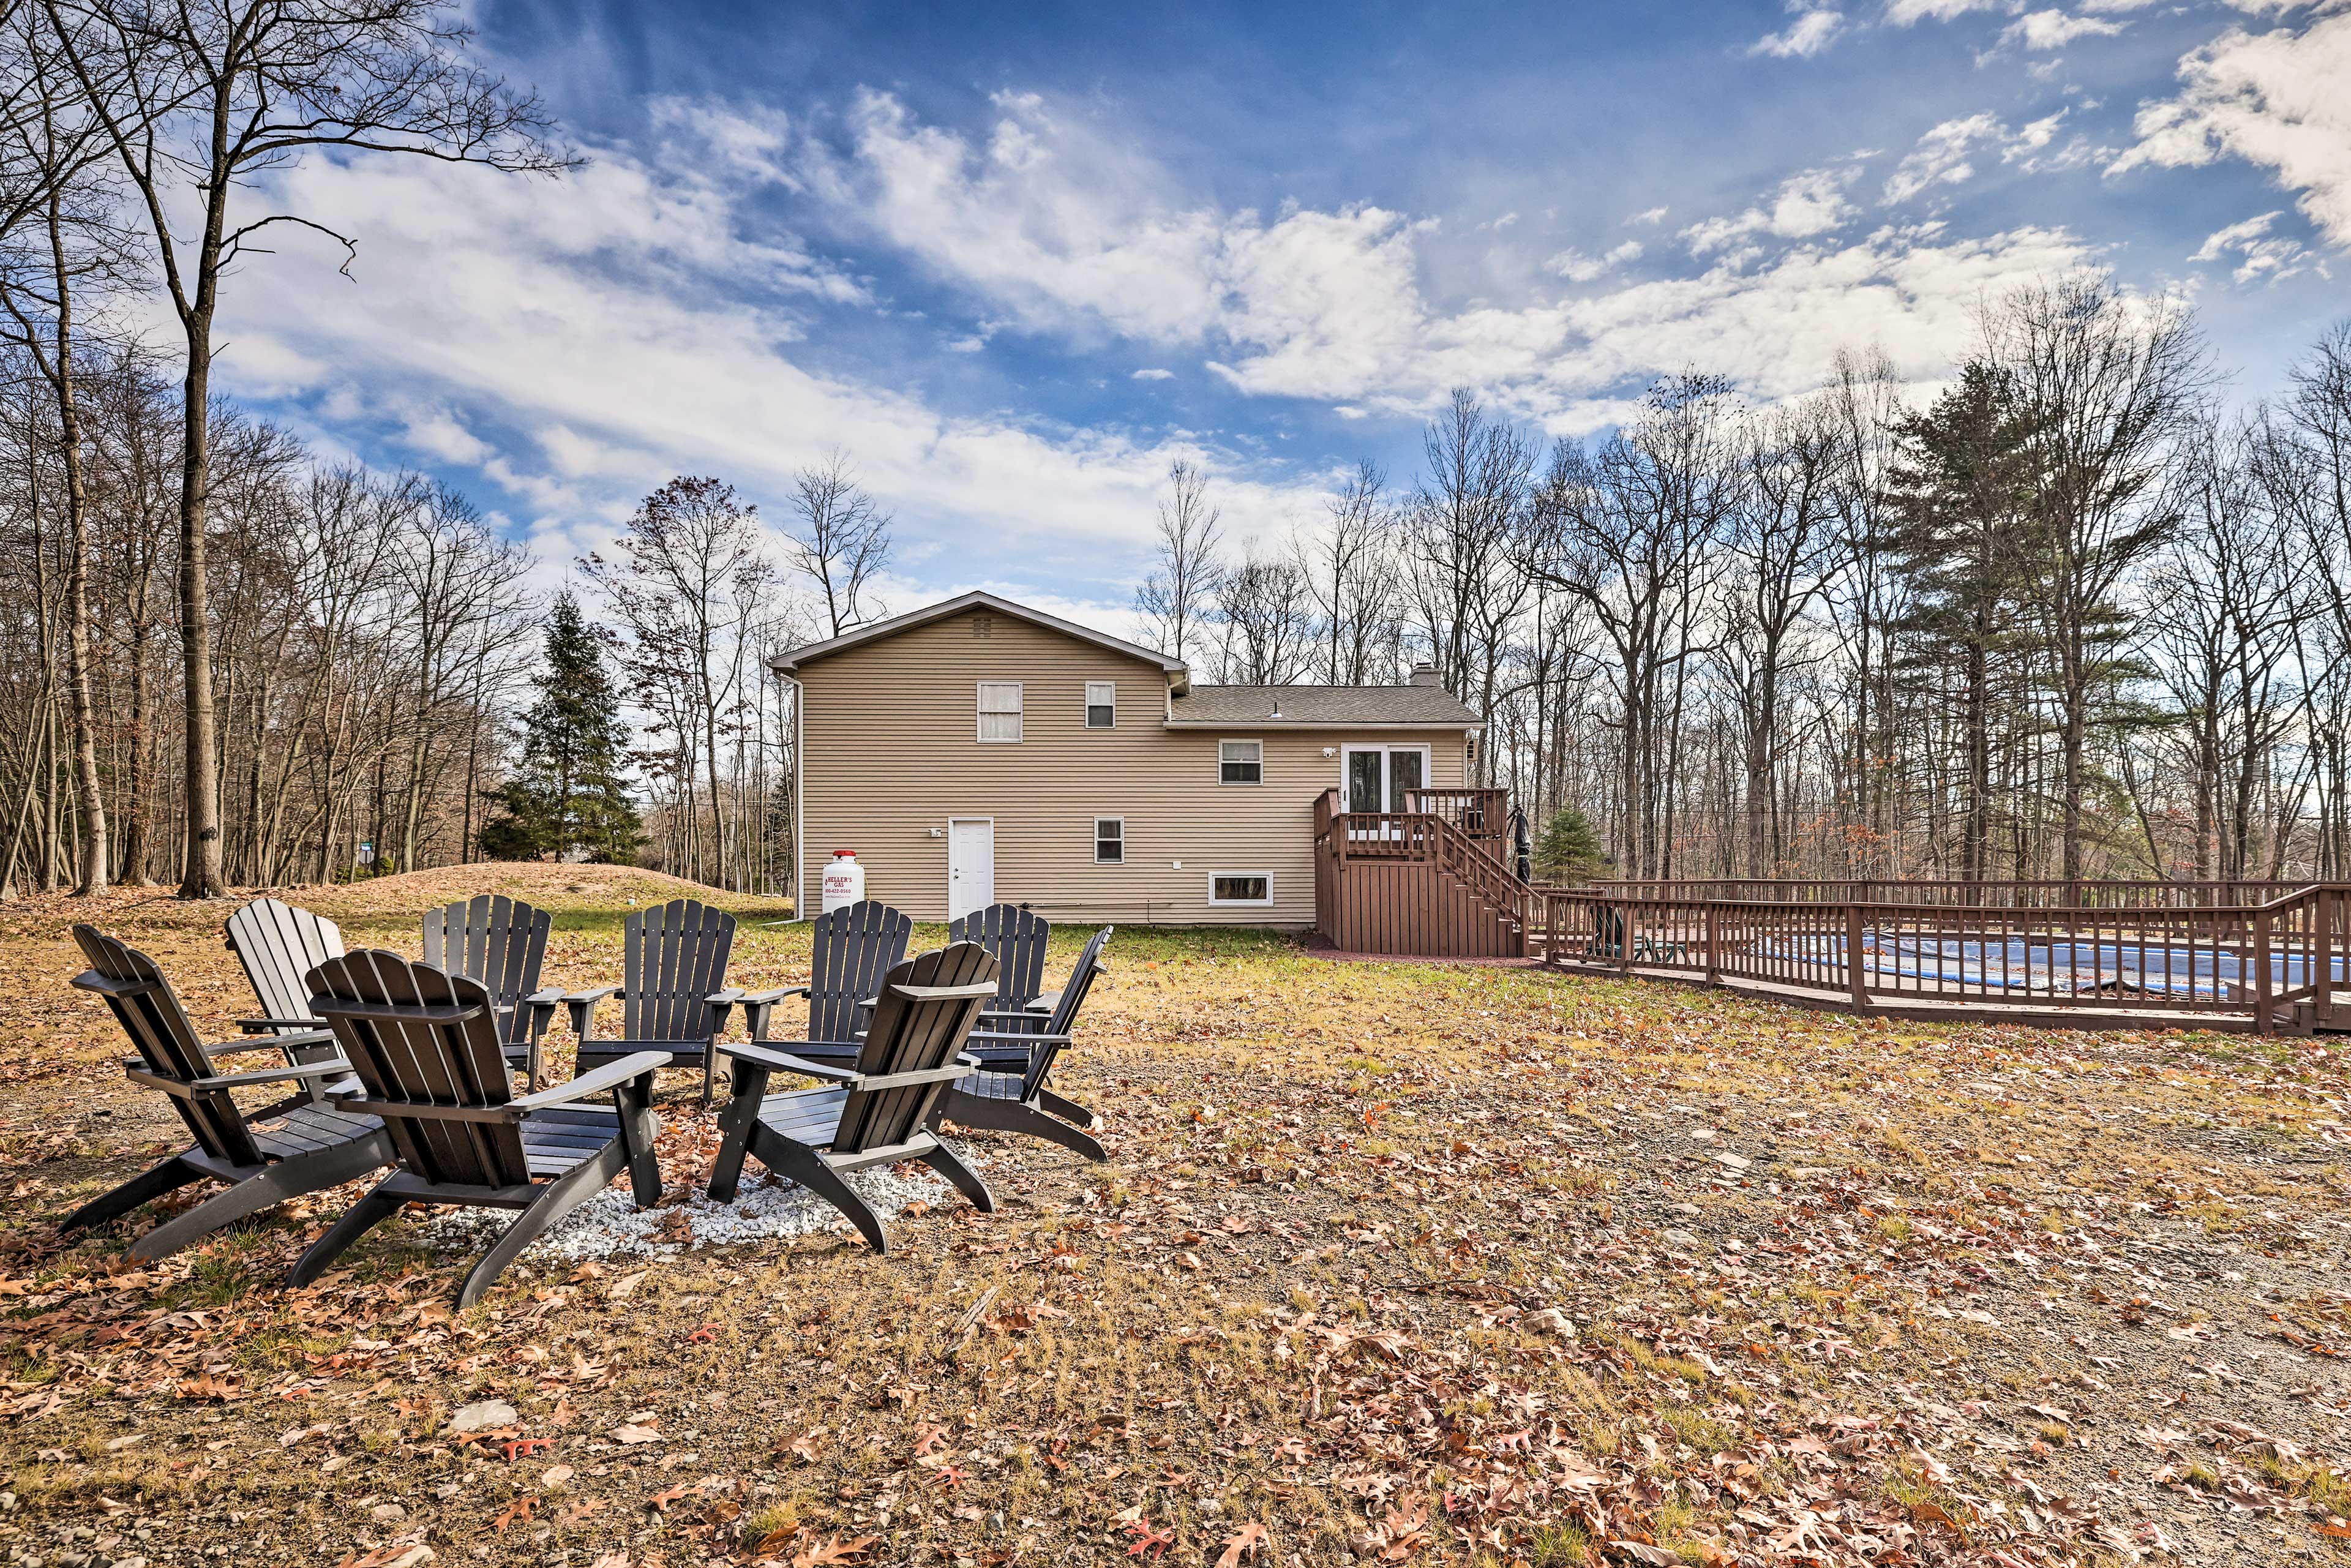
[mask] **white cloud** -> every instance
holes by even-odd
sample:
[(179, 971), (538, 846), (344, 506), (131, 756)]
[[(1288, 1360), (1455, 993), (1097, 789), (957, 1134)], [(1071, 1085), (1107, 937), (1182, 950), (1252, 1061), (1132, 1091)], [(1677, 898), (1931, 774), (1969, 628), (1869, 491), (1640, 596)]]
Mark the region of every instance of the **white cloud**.
[(1924, 20), (1949, 21), (1970, 12), (2000, 7), (2003, 0), (1888, 0), (1885, 13), (1886, 21), (1896, 26), (1909, 26)]
[(1702, 255), (1761, 235), (1796, 239), (1810, 238), (1836, 229), (1858, 212), (1843, 192), (1861, 172), (1857, 165), (1841, 169), (1807, 170), (1784, 181), (1768, 205), (1760, 204), (1732, 217), (1705, 220), (1681, 231), (1693, 254)]
[(1173, 379), (1175, 371), (1158, 367), (1147, 367), (1133, 371), (1130, 379), (1137, 381), (1162, 381)]
[(2232, 275), (2236, 282), (2244, 283), (2264, 278), (2273, 281), (2296, 275), (2310, 264), (2309, 250), (2297, 240), (2269, 233), (2283, 214), (2282, 210), (2261, 214), (2214, 232), (2189, 259), (2196, 264), (2223, 260), (2232, 252), (2241, 259)]
[(1908, 201), (1936, 187), (1963, 183), (1976, 172), (1971, 159), (1977, 150), (1997, 146), (2003, 163), (2018, 163), (2024, 171), (2073, 166), (2087, 155), (2080, 147), (2070, 148), (2046, 160), (2036, 155), (2050, 145), (2070, 110), (2064, 109), (2011, 132), (1994, 114), (1983, 113), (1943, 121), (1928, 131), (1886, 180), (1880, 199), (1889, 204)]
[(2338, 246), (2351, 248), (2351, 9), (2337, 5), (2311, 16), (2300, 26), (2280, 26), (2260, 35), (2235, 27), (2180, 58), (2178, 73), (2184, 86), (2177, 97), (2141, 107), (2134, 124), (2139, 141), (2106, 165), (2114, 175), (2144, 164), (2199, 167), (2228, 155), (2269, 167), (2281, 187), (2297, 193), (2297, 207)]
[(1572, 246), (1551, 256), (1543, 265), (1547, 270), (1572, 282), (1583, 283), (1593, 281), (1617, 267), (1639, 257), (1645, 253), (1645, 246), (1638, 241), (1626, 241), (1600, 256), (1593, 256)]
[(1844, 28), (1845, 17), (1834, 9), (1807, 7), (1800, 0), (1791, 8), (1796, 11), (1796, 18), (1785, 30), (1759, 38), (1749, 49), (1750, 55), (1782, 57), (1811, 57), (1825, 50)]
[(1662, 222), (1669, 213), (1669, 207), (1659, 205), (1633, 215), (1627, 221), (1627, 225), (1654, 225)]
[(2026, 50), (2053, 51), (2085, 37), (2114, 36), (2124, 30), (2125, 24), (2086, 16), (2076, 16), (2054, 9), (2044, 9), (2025, 14), (2002, 32), (2001, 41), (2005, 44), (2021, 44)]

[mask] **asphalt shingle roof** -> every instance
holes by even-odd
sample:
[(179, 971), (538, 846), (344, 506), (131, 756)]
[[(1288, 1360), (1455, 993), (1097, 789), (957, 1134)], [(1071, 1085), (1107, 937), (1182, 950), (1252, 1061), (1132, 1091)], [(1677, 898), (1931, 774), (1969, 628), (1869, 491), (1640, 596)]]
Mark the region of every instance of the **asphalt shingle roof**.
[(1344, 686), (1302, 685), (1194, 685), (1185, 695), (1172, 699), (1170, 723), (1177, 725), (1326, 727), (1436, 726), (1474, 727), (1480, 724), (1478, 715), (1441, 687), (1412, 685)]

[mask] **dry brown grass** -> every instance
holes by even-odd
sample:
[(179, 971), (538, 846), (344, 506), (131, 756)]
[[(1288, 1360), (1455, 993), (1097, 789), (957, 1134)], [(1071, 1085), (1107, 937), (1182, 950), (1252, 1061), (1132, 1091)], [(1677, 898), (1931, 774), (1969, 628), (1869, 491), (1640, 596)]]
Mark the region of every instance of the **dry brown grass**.
[[(326, 1288), (288, 1296), (271, 1283), (336, 1205), (295, 1205), (156, 1267), (123, 1272), (109, 1260), (133, 1229), (67, 1244), (53, 1223), (168, 1138), (162, 1109), (118, 1083), (106, 1017), (66, 989), (75, 905), (53, 901), (0, 910), (12, 1211), (1, 1238), (0, 1544), (47, 1563), (395, 1563), (422, 1544), (445, 1562), (894, 1562), (1782, 1561), (2109, 1560), (2161, 1550), (2219, 1563), (2337, 1550), (2342, 1389), (2345, 1080), (2331, 1054), (2246, 1039), (1867, 1025), (1694, 992), (1486, 967), (1335, 964), (1255, 935), (1123, 933), (1062, 1081), (1104, 1113), (1111, 1162), (1092, 1166), (1043, 1145), (976, 1134), (1000, 1213), (951, 1206), (898, 1221), (883, 1259), (843, 1235), (576, 1270), (517, 1268), (485, 1306), (454, 1320), (444, 1306), (462, 1264), (389, 1226)], [(554, 979), (612, 978), (622, 900), (672, 897), (684, 884), (603, 869), (500, 868), (507, 887), (559, 909)], [(215, 1027), (248, 1005), (210, 909), (122, 894), (94, 916), (158, 955)], [(435, 872), (315, 896), (353, 939), (413, 950), (417, 909), (493, 882)], [(806, 974), (805, 935), (748, 907), (738, 983), (780, 984)], [(512, 1437), (463, 1443), (443, 1429), (458, 1405), (495, 1395), (522, 1412)], [(690, 1176), (713, 1135), (673, 1093), (664, 1172)], [(996, 1290), (970, 1355), (943, 1361), (967, 1307)], [(633, 1417), (664, 1436), (632, 1446), (610, 1436)]]

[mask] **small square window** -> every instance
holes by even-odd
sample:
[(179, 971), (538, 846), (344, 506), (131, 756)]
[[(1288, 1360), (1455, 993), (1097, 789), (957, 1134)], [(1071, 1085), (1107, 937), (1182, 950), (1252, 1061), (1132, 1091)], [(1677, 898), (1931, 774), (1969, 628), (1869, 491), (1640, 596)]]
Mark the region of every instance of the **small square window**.
[(1216, 873), (1211, 876), (1210, 903), (1214, 904), (1270, 905), (1271, 902), (1270, 875), (1266, 873)]
[(1224, 740), (1219, 743), (1220, 782), (1228, 785), (1258, 785), (1262, 783), (1262, 743), (1257, 740)]
[(1115, 818), (1100, 818), (1093, 821), (1094, 862), (1102, 864), (1118, 864), (1123, 862), (1123, 820)]
[(1022, 684), (1016, 682), (979, 682), (977, 685), (977, 739), (982, 742), (1017, 743), (1022, 740)]
[(1085, 688), (1085, 727), (1092, 729), (1104, 729), (1115, 727), (1115, 683), (1087, 683)]

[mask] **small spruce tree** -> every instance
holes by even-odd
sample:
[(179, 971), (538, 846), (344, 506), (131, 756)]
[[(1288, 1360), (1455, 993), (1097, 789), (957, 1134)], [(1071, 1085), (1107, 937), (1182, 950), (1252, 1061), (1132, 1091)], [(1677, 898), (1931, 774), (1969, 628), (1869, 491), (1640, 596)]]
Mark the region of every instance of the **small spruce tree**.
[(632, 859), (643, 841), (642, 824), (619, 774), (628, 734), (619, 716), (620, 698), (575, 598), (568, 591), (556, 600), (549, 623), (544, 671), (535, 679), (539, 697), (524, 716), (522, 757), (510, 778), (489, 796), (501, 811), (486, 824), (479, 838), (483, 853), (496, 859), (537, 859), (584, 850), (591, 861), (625, 862)]
[(1562, 806), (1545, 823), (1533, 851), (1536, 873), (1546, 881), (1574, 883), (1589, 880), (1605, 872), (1609, 863), (1596, 830), (1586, 814), (1575, 806)]

